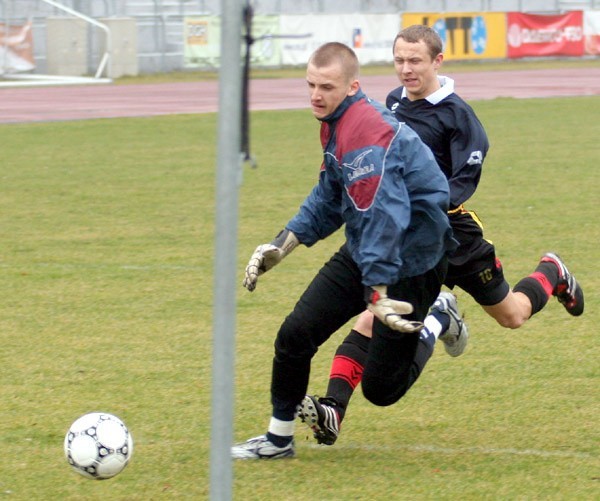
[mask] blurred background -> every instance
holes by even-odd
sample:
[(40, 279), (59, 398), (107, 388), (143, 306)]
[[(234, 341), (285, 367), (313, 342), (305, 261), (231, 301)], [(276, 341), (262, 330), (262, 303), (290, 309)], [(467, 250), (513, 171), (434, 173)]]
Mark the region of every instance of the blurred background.
[[(389, 63), (391, 43), (397, 31), (407, 24), (422, 23), (434, 26), (446, 43), (446, 59), (500, 59), (520, 57), (599, 57), (600, 0), (276, 0), (258, 0), (250, 3), (254, 13), (252, 34), (256, 39), (252, 52), (254, 67), (303, 66), (311, 51), (323, 42), (335, 40), (350, 44), (356, 49), (362, 64)], [(219, 66), (221, 1), (217, 0), (0, 0), (0, 74), (7, 76), (45, 74), (117, 78), (121, 76), (194, 70), (213, 70)]]

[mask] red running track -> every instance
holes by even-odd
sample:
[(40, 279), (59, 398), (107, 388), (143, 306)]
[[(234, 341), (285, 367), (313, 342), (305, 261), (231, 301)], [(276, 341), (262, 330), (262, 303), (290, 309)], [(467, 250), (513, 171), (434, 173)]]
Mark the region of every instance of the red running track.
[[(218, 111), (218, 81), (136, 85), (105, 85), (30, 87), (0, 87), (0, 123), (35, 122), (125, 117), (142, 117), (159, 115), (201, 113)], [(456, 80), (456, 93), (467, 100), (482, 100), (500, 97), (526, 98), (600, 95), (600, 67), (594, 68), (502, 71), (486, 72), (444, 73)], [(306, 86), (302, 79), (263, 79), (250, 81), (250, 105), (252, 110), (300, 109), (309, 107)], [(390, 90), (399, 84), (392, 72), (389, 76), (364, 76), (360, 78), (362, 88), (369, 97), (383, 101)]]

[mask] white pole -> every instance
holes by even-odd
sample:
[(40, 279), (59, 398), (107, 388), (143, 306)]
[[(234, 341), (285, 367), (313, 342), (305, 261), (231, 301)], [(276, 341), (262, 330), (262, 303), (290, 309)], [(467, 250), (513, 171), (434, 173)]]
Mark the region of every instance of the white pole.
[(105, 32), (106, 40), (106, 49), (94, 78), (100, 78), (105, 66), (107, 70), (106, 73), (107, 78), (112, 78), (112, 46), (111, 33), (108, 26), (94, 19), (57, 2), (53, 0), (42, 0), (43, 2), (83, 20), (97, 27)]
[(212, 398), (211, 448), (210, 467), (210, 500), (224, 501), (232, 499), (232, 462), (230, 450), (233, 440), (233, 414), (234, 392), (236, 304), (238, 193), (242, 165), (241, 138), (241, 34), (243, 11), (241, 0), (223, 0), (221, 19), (221, 52), (219, 78), (219, 103), (216, 200), (214, 272)]

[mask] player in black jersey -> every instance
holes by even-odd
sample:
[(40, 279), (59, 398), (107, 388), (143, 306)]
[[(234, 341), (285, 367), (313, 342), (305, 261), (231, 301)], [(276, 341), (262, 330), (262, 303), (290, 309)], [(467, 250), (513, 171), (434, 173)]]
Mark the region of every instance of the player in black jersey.
[[(572, 316), (582, 315), (584, 304), (583, 291), (557, 254), (545, 253), (532, 274), (522, 279), (511, 289), (504, 277), (502, 267), (492, 244), (484, 238), (482, 225), (475, 213), (466, 209), (464, 205), (476, 190), (489, 144), (485, 130), (471, 107), (454, 92), (454, 80), (437, 74), (443, 60), (441, 39), (433, 29), (422, 25), (415, 25), (402, 30), (395, 39), (393, 49), (395, 70), (402, 85), (388, 94), (386, 104), (400, 121), (413, 128), (432, 151), (439, 166), (448, 179), (450, 188), (450, 209), (448, 215), (459, 247), (451, 257), (445, 284), (450, 289), (458, 286), (472, 296), (501, 326), (513, 329), (518, 328), (544, 307), (550, 297), (554, 295)], [(331, 445), (336, 441), (341, 423), (354, 390), (360, 381), (371, 336), (372, 314), (367, 311), (360, 315), (354, 327), (336, 351), (332, 364), (326, 396), (321, 398), (307, 395), (298, 409), (299, 417), (312, 428), (315, 437), (319, 443)], [(436, 339), (443, 341), (447, 352), (452, 356), (462, 355), (466, 347), (468, 336), (467, 326), (459, 315), (455, 295), (443, 291), (432, 307), (419, 340), (415, 361), (431, 357)]]

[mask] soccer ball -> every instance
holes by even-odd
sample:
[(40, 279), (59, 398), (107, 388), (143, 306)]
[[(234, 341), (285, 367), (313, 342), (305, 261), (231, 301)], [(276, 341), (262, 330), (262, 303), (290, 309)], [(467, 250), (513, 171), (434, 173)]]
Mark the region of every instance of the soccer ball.
[(64, 444), (64, 449), (67, 460), (74, 470), (85, 477), (95, 479), (107, 479), (113, 477), (122, 471), (128, 463), (132, 455), (133, 449), (133, 442), (132, 437), (124, 423), (118, 418), (112, 414), (97, 412), (93, 412), (84, 415), (77, 419), (71, 426), (65, 437)]

